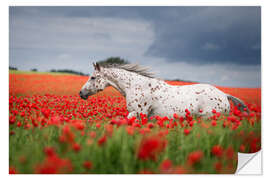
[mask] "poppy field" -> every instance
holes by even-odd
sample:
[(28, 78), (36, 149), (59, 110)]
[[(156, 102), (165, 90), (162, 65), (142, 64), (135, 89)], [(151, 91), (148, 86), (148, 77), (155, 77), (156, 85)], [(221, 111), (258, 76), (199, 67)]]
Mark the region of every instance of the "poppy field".
[[(147, 117), (142, 113), (140, 119), (133, 118), (128, 119), (125, 98), (112, 87), (108, 87), (103, 91), (85, 100), (81, 99), (78, 94), (82, 86), (87, 80), (87, 76), (63, 75), (48, 73), (41, 74), (35, 73), (9, 73), (9, 174), (16, 174), (153, 174), (226, 174), (235, 173), (237, 166), (237, 152), (252, 153), (261, 150), (261, 88), (246, 88), (216, 87), (225, 92), (243, 100), (248, 107), (250, 113), (238, 111), (238, 106), (232, 105), (230, 115), (226, 116), (217, 112), (213, 109), (213, 116), (206, 120), (191, 116), (188, 108), (184, 117), (174, 114), (173, 119), (157, 116)], [(167, 81), (173, 85), (184, 85), (192, 83)]]

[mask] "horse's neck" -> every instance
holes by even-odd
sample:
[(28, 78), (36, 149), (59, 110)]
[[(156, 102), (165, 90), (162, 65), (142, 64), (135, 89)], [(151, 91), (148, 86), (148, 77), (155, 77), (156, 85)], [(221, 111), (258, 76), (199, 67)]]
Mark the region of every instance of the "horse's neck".
[(134, 84), (134, 83), (138, 83), (138, 81), (143, 84), (143, 83), (147, 83), (149, 80), (149, 78), (124, 70), (120, 69), (116, 69), (110, 68), (112, 69), (106, 69), (104, 74), (109, 84), (113, 86), (115, 88), (124, 96), (128, 93), (130, 89)]
[(113, 86), (113, 87), (119, 91), (125, 98), (126, 96), (126, 91), (124, 91), (124, 89), (120, 86), (118, 86), (120, 85), (114, 82), (115, 81), (108, 80), (109, 85)]

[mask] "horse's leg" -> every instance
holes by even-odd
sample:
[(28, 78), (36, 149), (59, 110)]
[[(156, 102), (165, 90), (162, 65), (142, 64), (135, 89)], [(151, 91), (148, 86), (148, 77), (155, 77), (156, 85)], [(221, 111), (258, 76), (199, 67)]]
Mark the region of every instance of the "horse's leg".
[(141, 113), (147, 116), (148, 117), (150, 111), (151, 111), (150, 107), (152, 106), (139, 109), (137, 110), (139, 111), (133, 111), (129, 112), (128, 116), (127, 117), (127, 118), (136, 117), (138, 120), (140, 117), (140, 115)]
[(204, 113), (206, 114), (202, 114), (199, 116), (203, 119), (201, 120), (208, 120), (212, 115), (212, 113)]
[(136, 115), (140, 114), (135, 111), (132, 111), (131, 113), (130, 111), (127, 117), (129, 119), (133, 117), (140, 118)]

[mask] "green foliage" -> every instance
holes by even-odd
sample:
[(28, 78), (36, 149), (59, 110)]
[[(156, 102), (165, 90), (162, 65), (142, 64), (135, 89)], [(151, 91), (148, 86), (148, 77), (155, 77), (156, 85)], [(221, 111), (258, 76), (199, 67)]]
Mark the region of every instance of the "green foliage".
[(99, 61), (96, 63), (98, 63), (102, 66), (104, 66), (112, 64), (126, 64), (130, 63), (126, 60), (119, 57), (110, 57), (104, 60)]
[(57, 69), (54, 69), (50, 70), (50, 72), (59, 73), (65, 73), (79, 75), (84, 76), (88, 76), (88, 75), (81, 72), (68, 69), (61, 69), (55, 70)]
[(31, 71), (36, 72), (38, 71), (38, 69), (34, 68), (32, 69), (31, 70)]
[[(21, 127), (17, 127), (14, 125), (10, 125), (10, 130), (16, 133), (10, 136), (9, 147), (9, 162), (11, 166), (15, 166), (20, 173), (34, 173), (34, 167), (44, 161), (45, 157), (44, 150), (45, 147), (53, 147), (61, 158), (69, 159), (72, 163), (73, 170), (72, 173), (119, 174), (132, 174), (140, 172), (146, 169), (156, 173), (160, 173), (160, 165), (163, 160), (170, 159), (174, 166), (187, 166), (187, 158), (190, 153), (194, 151), (199, 150), (203, 152), (203, 157), (200, 163), (196, 164), (193, 170), (187, 173), (217, 173), (213, 165), (220, 160), (211, 153), (211, 148), (216, 145), (221, 145), (224, 149), (231, 147), (237, 152), (243, 140), (239, 134), (239, 132), (260, 134), (260, 123), (256, 122), (252, 128), (245, 119), (242, 124), (238, 129), (232, 131), (231, 129), (222, 127), (222, 121), (220, 120), (215, 127), (205, 128), (199, 125), (194, 126), (190, 134), (184, 135), (184, 129), (179, 126), (169, 130), (166, 136), (167, 144), (166, 148), (163, 152), (159, 154), (158, 159), (144, 161), (137, 158), (137, 151), (139, 143), (143, 137), (149, 134), (142, 135), (138, 128), (133, 135), (128, 134), (126, 130), (126, 126), (113, 126), (113, 132), (111, 136), (107, 135), (107, 141), (99, 146), (98, 141), (106, 132), (106, 122), (102, 123), (100, 128), (96, 128), (95, 124), (88, 125), (83, 131), (84, 133), (72, 127), (72, 131), (75, 135), (76, 142), (81, 146), (81, 150), (77, 153), (72, 149), (71, 144), (58, 142), (63, 128), (54, 126), (49, 126), (41, 129), (37, 128), (26, 130)], [(167, 129), (165, 128), (153, 127), (151, 134), (156, 134)], [(84, 161), (89, 161), (93, 164), (92, 168), (88, 170), (83, 167)], [(89, 136), (89, 132), (95, 132), (97, 136), (93, 138)], [(237, 165), (237, 161), (232, 161), (234, 169)], [(20, 159), (23, 157), (27, 160), (23, 164)], [(235, 169), (227, 172), (232, 174)], [(223, 163), (230, 163), (225, 160), (222, 160)], [(224, 156), (226, 157), (225, 151)]]
[(13, 71), (19, 70), (15, 67), (11, 66), (9, 66), (9, 70), (15, 70)]

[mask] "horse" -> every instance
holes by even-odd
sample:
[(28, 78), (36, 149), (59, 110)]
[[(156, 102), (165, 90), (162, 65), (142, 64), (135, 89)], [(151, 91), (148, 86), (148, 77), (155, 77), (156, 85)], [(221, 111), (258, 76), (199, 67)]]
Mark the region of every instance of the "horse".
[(80, 97), (85, 100), (90, 96), (95, 94), (103, 90), (108, 86), (112, 86), (120, 92), (125, 97), (127, 109), (129, 113), (127, 118), (137, 117), (139, 120), (141, 113), (149, 117), (154, 115), (156, 116), (172, 118), (175, 114), (179, 116), (185, 116), (187, 110), (191, 115), (208, 118), (217, 112), (229, 115), (230, 107), (229, 99), (242, 111), (247, 110), (246, 105), (239, 99), (231, 95), (225, 93), (213, 86), (208, 84), (198, 84), (178, 86), (170, 85), (163, 80), (155, 77), (154, 74), (149, 71), (149, 68), (144, 67), (137, 64), (129, 64), (121, 65), (117, 64), (105, 65), (101, 65), (97, 63), (93, 63), (94, 69), (93, 75), (89, 77), (88, 81), (84, 84), (79, 93)]

